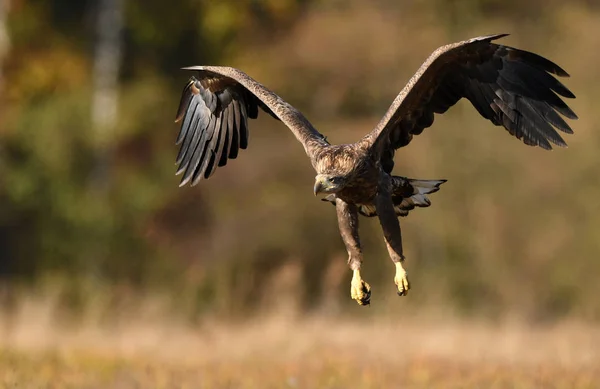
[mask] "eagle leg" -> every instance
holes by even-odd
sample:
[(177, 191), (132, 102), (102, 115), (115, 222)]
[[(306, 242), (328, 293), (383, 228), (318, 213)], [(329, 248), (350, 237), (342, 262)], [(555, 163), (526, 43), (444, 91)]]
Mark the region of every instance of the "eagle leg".
[(403, 266), (404, 259), (400, 224), (395, 212), (391, 194), (391, 183), (388, 175), (379, 186), (375, 201), (376, 210), (382, 227), (386, 244), (390, 257), (395, 264), (396, 270), (394, 281), (397, 287), (397, 293), (401, 296), (405, 296), (410, 288), (410, 285), (407, 277), (407, 273)]
[(362, 262), (362, 250), (360, 244), (358, 225), (358, 209), (356, 205), (348, 203), (338, 198), (336, 200), (336, 209), (340, 233), (346, 247), (348, 254), (348, 264), (353, 273), (351, 284), (351, 297), (360, 305), (370, 305), (371, 287), (363, 280), (360, 274), (360, 269)]

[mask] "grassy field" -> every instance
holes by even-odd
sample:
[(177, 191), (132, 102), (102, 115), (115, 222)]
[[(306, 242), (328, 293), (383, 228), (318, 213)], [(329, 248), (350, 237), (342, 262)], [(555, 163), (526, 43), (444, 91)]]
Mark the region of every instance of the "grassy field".
[(50, 355), (35, 357), (9, 353), (0, 359), (3, 371), (1, 380), (3, 387), (13, 388), (217, 388), (474, 388), (597, 388), (600, 382), (600, 372), (587, 369), (567, 369), (550, 366), (507, 366), (490, 363), (460, 363), (432, 358), (410, 359), (398, 365), (375, 360), (348, 361), (335, 355), (323, 354), (304, 360), (290, 361), (257, 360), (253, 359), (225, 364), (211, 363), (188, 366), (150, 362), (142, 360), (126, 360), (74, 355), (64, 356)]
[(265, 319), (240, 324), (206, 323), (194, 328), (162, 323), (127, 323), (111, 328), (93, 328), (69, 329), (37, 323), (16, 327), (3, 334), (0, 355), (0, 385), (7, 388), (596, 388), (600, 387), (600, 331), (596, 328), (573, 324), (541, 328), (519, 325), (494, 326), (472, 323), (428, 321), (410, 322), (404, 320), (367, 322), (320, 319)]

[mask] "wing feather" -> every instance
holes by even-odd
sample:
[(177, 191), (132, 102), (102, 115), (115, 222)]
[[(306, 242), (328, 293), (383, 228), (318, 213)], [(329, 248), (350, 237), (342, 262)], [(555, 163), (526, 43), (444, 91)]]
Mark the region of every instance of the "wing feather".
[[(218, 137), (221, 124), (221, 116), (215, 117), (211, 124), (208, 128), (206, 134), (205, 142), (201, 149), (197, 149), (194, 165), (188, 178), (193, 183), (201, 179), (205, 174), (205, 172), (211, 168), (214, 161), (214, 150), (218, 141)], [(182, 185), (184, 185), (188, 182), (182, 181)]]
[(248, 124), (248, 115), (247, 110), (245, 104), (240, 104), (240, 121), (241, 119), (240, 128), (240, 148), (245, 150), (248, 146), (249, 135)]
[(176, 162), (179, 163), (181, 168), (187, 167), (196, 148), (200, 139), (202, 132), (198, 131), (198, 128), (204, 128), (205, 126), (204, 121), (210, 121), (211, 117), (207, 115), (202, 115), (202, 112), (197, 112), (194, 116), (192, 121), (190, 124), (190, 128), (187, 134), (183, 144), (179, 152)]
[(229, 159), (233, 159), (237, 158), (238, 152), (240, 147), (240, 109), (238, 101), (234, 100), (232, 103), (233, 117), (233, 126), (229, 128), (232, 132), (232, 143), (230, 151), (228, 157)]
[(226, 123), (225, 142), (221, 152), (218, 166), (221, 167), (226, 165), (231, 150), (231, 146), (233, 138), (233, 135), (235, 131), (233, 127), (233, 111), (234, 109), (232, 104), (225, 109), (224, 116), (227, 120), (223, 122)]
[[(212, 138), (214, 131), (214, 127), (218, 117), (208, 116), (204, 118), (209, 122), (206, 126), (199, 126), (195, 129), (194, 136), (196, 138), (190, 146), (189, 151), (184, 159), (178, 172), (186, 171), (182, 177), (181, 185), (185, 185), (193, 176), (198, 167), (202, 165), (203, 159), (206, 152), (206, 147)], [(198, 128), (203, 128), (205, 131), (199, 131)]]
[(186, 115), (185, 119), (182, 124), (178, 137), (176, 141), (176, 145), (179, 145), (185, 138), (189, 130), (192, 119), (195, 114), (195, 112), (199, 105), (199, 101), (196, 99), (190, 99), (189, 105), (187, 108), (187, 112), (181, 113)]
[(238, 69), (224, 67), (197, 66), (183, 69), (198, 71), (198, 77), (192, 77), (183, 90), (176, 117), (176, 122), (182, 121), (176, 144), (180, 146), (176, 161), (178, 165), (177, 174), (183, 173), (180, 186), (187, 184), (196, 185), (202, 178), (207, 179), (215, 172), (217, 167), (226, 165), (228, 160), (237, 158), (239, 150), (248, 148), (249, 132), (248, 119), (256, 119), (260, 109), (286, 124), (304, 148), (314, 167), (316, 154), (323, 148), (329, 145), (325, 139), (300, 112), (262, 85)]
[(501, 34), (475, 38), (438, 48), (423, 64), (396, 98), (375, 129), (363, 139), (378, 152), (385, 170), (390, 173), (393, 168), (394, 150), (407, 145), (417, 135), (433, 124), (435, 114), (442, 114), (464, 97), (468, 99), (481, 116), (487, 119), (496, 126), (503, 126), (508, 132), (528, 145), (537, 146), (550, 150), (553, 144), (562, 147), (567, 145), (557, 131), (572, 134), (572, 129), (561, 116), (577, 120), (577, 116), (561, 97), (574, 98), (574, 94), (555, 77), (569, 77), (568, 73), (555, 63), (537, 54), (491, 42), (508, 34)]
[(217, 166), (220, 162), (222, 154), (224, 153), (224, 149), (226, 145), (228, 135), (227, 130), (227, 114), (224, 110), (224, 114), (221, 118), (221, 124), (216, 144), (216, 148), (214, 150), (215, 160), (212, 166), (211, 164), (210, 170), (207, 169), (205, 178), (210, 177), (214, 172)]
[(213, 137), (210, 142), (207, 146), (205, 151), (206, 155), (202, 168), (194, 175), (194, 179), (198, 179), (198, 175), (204, 178), (208, 178), (212, 173), (216, 167), (217, 163), (216, 159), (219, 152), (219, 147), (221, 143), (222, 137), (221, 127), (223, 122), (222, 118), (218, 118), (218, 121), (215, 125), (215, 129)]

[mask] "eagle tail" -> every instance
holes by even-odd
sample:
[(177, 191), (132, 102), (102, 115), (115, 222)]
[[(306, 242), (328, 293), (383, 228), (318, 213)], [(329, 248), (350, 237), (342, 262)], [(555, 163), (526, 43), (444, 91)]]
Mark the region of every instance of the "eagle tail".
[[(427, 195), (438, 191), (441, 184), (447, 181), (443, 179), (437, 180), (420, 180), (397, 176), (393, 176), (392, 180), (393, 187), (392, 200), (394, 204), (394, 208), (397, 216), (407, 216), (409, 211), (417, 207), (429, 207), (431, 203)], [(378, 215), (374, 204), (360, 204), (358, 208), (359, 213), (367, 217), (373, 217)], [(322, 199), (323, 201), (327, 201), (335, 205), (335, 193)]]
[(446, 179), (434, 180), (422, 180), (405, 178), (405, 177), (394, 176), (394, 190), (392, 198), (397, 216), (407, 216), (410, 210), (414, 209), (416, 207), (428, 207), (432, 204), (427, 195), (436, 192), (440, 189), (440, 185), (446, 182)]

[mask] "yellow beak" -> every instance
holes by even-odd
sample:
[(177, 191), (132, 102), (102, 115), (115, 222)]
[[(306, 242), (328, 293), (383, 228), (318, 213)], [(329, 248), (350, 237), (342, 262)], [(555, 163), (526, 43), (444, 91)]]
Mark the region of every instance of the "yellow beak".
[(314, 195), (316, 196), (320, 193), (322, 193), (328, 190), (328, 189), (332, 187), (332, 184), (329, 179), (325, 176), (321, 175), (317, 175), (315, 180), (314, 189), (313, 187)]

